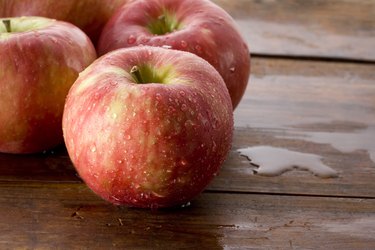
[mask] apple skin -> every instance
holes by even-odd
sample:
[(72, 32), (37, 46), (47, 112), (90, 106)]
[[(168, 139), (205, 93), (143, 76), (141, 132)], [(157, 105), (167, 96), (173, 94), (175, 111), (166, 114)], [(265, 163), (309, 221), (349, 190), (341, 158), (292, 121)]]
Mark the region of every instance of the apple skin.
[[(162, 46), (167, 46), (179, 50), (187, 51), (195, 54), (207, 60), (222, 76), (226, 84), (230, 94), (234, 108), (238, 105), (245, 91), (249, 79), (250, 69), (250, 56), (248, 47), (237, 28), (233, 19), (222, 8), (207, 0), (139, 0), (127, 4), (122, 7), (112, 16), (103, 29), (102, 33), (97, 46), (99, 55), (102, 55), (112, 50), (125, 47), (130, 47), (139, 45)], [(180, 27), (173, 31), (160, 35), (156, 35), (147, 27), (153, 22), (165, 14), (165, 9), (175, 16), (176, 21), (180, 23)]]
[(96, 59), (96, 52), (89, 38), (79, 29), (71, 24), (41, 17), (22, 17), (18, 18), (5, 18), (11, 21), (13, 32), (9, 34), (0, 18), (0, 142), (0, 152), (9, 153), (35, 153), (50, 149), (63, 142), (61, 121), (66, 95), (81, 71)]
[(94, 44), (96, 44), (102, 29), (105, 24), (116, 10), (121, 6), (131, 0), (50, 0), (0, 0), (0, 17), (34, 16), (41, 16), (45, 17), (69, 22), (75, 25), (84, 31), (92, 40)]
[[(157, 47), (142, 46), (132, 48), (120, 49), (107, 54), (97, 60), (81, 73), (69, 92), (65, 106), (63, 120), (64, 138), (69, 155), (80, 176), (91, 189), (102, 198), (114, 204), (146, 208), (170, 207), (187, 203), (201, 192), (218, 172), (231, 147), (233, 132), (233, 115), (230, 97), (224, 82), (216, 70), (206, 61), (191, 53)], [(129, 72), (135, 66), (150, 65), (154, 70), (154, 74), (165, 77), (164, 81), (151, 81), (146, 84), (137, 84)]]

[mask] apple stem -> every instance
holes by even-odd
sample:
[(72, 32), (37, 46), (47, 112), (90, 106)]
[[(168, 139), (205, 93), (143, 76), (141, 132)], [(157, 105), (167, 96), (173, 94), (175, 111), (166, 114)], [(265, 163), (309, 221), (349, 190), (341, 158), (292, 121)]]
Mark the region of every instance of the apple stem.
[(144, 83), (140, 70), (138, 66), (134, 66), (132, 67), (130, 72), (133, 77), (137, 83)]
[(7, 32), (10, 33), (11, 31), (11, 20), (7, 19), (6, 20), (2, 20), (3, 23), (5, 27)]
[(171, 28), (168, 28), (168, 24), (166, 15), (164, 14), (158, 17), (158, 18), (161, 23), (160, 22), (161, 26), (161, 34), (165, 34), (171, 31), (172, 30), (168, 30)]
[(158, 18), (161, 22), (164, 28), (165, 27), (166, 27), (167, 24), (166, 17), (163, 13), (163, 15), (160, 15)]

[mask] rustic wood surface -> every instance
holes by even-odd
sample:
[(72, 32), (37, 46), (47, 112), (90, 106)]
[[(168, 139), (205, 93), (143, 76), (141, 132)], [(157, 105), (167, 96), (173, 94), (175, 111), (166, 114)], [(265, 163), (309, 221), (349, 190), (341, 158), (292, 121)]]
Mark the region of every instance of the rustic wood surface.
[(233, 1), (223, 0), (213, 0), (227, 10), (237, 22), (244, 37), (250, 46), (252, 53), (264, 55), (269, 55), (319, 57), (349, 59), (357, 59), (371, 61), (375, 61), (375, 52), (374, 48), (375, 40), (375, 2), (371, 0), (309, 0), (305, 1), (287, 0), (237, 0)]
[(95, 248), (104, 249), (116, 248), (127, 249), (214, 249), (229, 248), (234, 249), (267, 248), (290, 249), (297, 248), (312, 249), (325, 248), (354, 249), (365, 248), (370, 249), (375, 247), (374, 230), (375, 216), (375, 200), (363, 199), (308, 197), (269, 195), (213, 193), (205, 192), (187, 207), (166, 210), (152, 211), (111, 206), (99, 199), (84, 184), (68, 183), (25, 183), (11, 182), (0, 184), (0, 214), (8, 214), (0, 220), (0, 242), (2, 249), (21, 248), (26, 246), (31, 249), (91, 249)]
[[(242, 101), (235, 112), (235, 126), (233, 148), (220, 173), (204, 192), (185, 207), (154, 211), (114, 206), (102, 200), (90, 191), (77, 175), (63, 145), (51, 151), (34, 155), (18, 155), (0, 154), (0, 249), (251, 249), (375, 249), (375, 50), (375, 2), (370, 0), (312, 0), (306, 1), (240, 0), (234, 1), (214, 0), (234, 17), (253, 52), (251, 79)], [(307, 171), (293, 170), (274, 177), (259, 176), (248, 158), (241, 156), (238, 150), (259, 145), (277, 147), (321, 156), (323, 162), (338, 173), (338, 178), (320, 178)]]

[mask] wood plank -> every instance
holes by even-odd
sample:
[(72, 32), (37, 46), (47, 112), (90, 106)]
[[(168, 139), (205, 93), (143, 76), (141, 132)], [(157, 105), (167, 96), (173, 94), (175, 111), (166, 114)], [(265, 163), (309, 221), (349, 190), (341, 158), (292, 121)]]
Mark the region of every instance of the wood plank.
[[(215, 190), (228, 190), (248, 192), (270, 192), (296, 194), (375, 197), (375, 137), (375, 65), (362, 65), (346, 63), (300, 61), (288, 60), (271, 60), (258, 58), (253, 61), (253, 74), (245, 95), (235, 112), (235, 135), (232, 152), (221, 173), (209, 188)], [(304, 171), (292, 171), (277, 177), (266, 177), (255, 175), (252, 170), (257, 169), (245, 158), (240, 156), (235, 150), (252, 146), (263, 145), (289, 149), (295, 151), (314, 154), (323, 157), (323, 162), (338, 172), (339, 177), (331, 179), (322, 179)], [(353, 150), (342, 148), (346, 144), (353, 145)]]
[(251, 52), (256, 54), (301, 56), (339, 58), (366, 60), (375, 61), (375, 42), (375, 2), (370, 0), (333, 0), (329, 1), (321, 0), (297, 1), (291, 0), (279, 1), (261, 0), (238, 0), (234, 1), (224, 0), (213, 0), (219, 5), (229, 12), (236, 21), (244, 37), (250, 46)]
[(142, 249), (191, 249), (241, 249), (264, 248), (281, 249), (294, 248), (315, 249), (319, 248), (356, 249), (375, 249), (375, 199), (354, 199), (265, 195), (205, 193), (193, 201), (189, 207), (154, 211), (116, 207), (101, 200), (92, 193), (82, 184), (40, 184), (8, 183), (0, 182), (0, 214), (4, 215), (0, 221), (0, 248), (5, 249), (23, 248), (38, 249), (107, 249), (111, 248)]
[(18, 181), (20, 180), (36, 182), (40, 181), (43, 182), (81, 182), (80, 178), (78, 177), (66, 150), (65, 146), (62, 145), (52, 150), (43, 153), (27, 155), (9, 154), (0, 153), (0, 181)]

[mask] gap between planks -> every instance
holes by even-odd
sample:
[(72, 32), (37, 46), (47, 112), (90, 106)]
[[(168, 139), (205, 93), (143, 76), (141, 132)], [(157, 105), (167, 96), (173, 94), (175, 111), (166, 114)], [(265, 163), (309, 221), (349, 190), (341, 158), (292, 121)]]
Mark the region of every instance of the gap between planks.
[(375, 60), (359, 59), (354, 58), (338, 57), (327, 57), (321, 56), (299, 55), (293, 55), (269, 54), (251, 53), (251, 58), (270, 59), (288, 60), (299, 61), (323, 62), (344, 63), (354, 63), (358, 64), (375, 65)]

